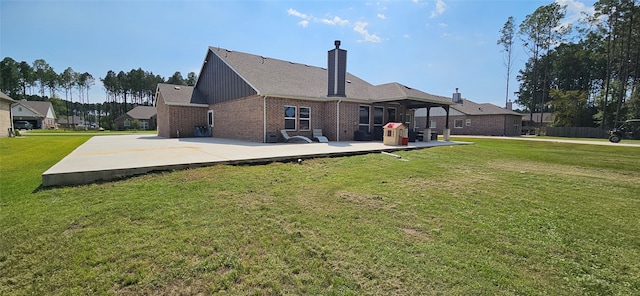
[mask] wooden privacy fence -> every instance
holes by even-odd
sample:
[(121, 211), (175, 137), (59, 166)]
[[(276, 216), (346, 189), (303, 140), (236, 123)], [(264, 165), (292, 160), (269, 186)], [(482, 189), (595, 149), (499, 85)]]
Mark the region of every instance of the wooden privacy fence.
[(547, 136), (567, 137), (582, 138), (608, 138), (608, 131), (601, 128), (591, 127), (546, 127), (545, 130)]

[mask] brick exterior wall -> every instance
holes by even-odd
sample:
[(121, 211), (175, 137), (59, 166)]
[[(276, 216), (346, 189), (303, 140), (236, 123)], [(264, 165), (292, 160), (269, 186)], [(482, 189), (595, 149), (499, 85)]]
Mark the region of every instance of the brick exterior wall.
[(158, 136), (170, 138), (171, 136), (170, 132), (171, 128), (169, 124), (169, 107), (164, 103), (164, 99), (162, 93), (158, 92), (158, 97), (156, 98), (157, 118), (158, 119), (157, 128)]
[[(354, 141), (354, 132), (359, 129), (359, 103), (352, 102), (322, 101), (303, 100), (267, 97), (265, 102), (263, 96), (252, 96), (210, 105), (209, 108), (165, 105), (160, 93), (157, 105), (157, 122), (158, 135), (164, 137), (177, 137), (176, 131), (180, 129), (180, 137), (192, 137), (194, 126), (207, 125), (207, 110), (214, 110), (214, 126), (212, 130), (212, 137), (259, 142), (265, 142), (264, 114), (266, 114), (266, 133), (276, 134), (280, 142), (284, 141), (280, 133), (285, 127), (284, 111), (286, 106), (296, 106), (297, 129), (287, 132), (291, 136), (300, 135), (312, 138), (312, 129), (322, 129), (324, 135), (331, 141)], [(301, 107), (310, 107), (310, 130), (301, 130), (299, 126), (299, 112)], [(401, 106), (393, 105), (398, 121), (404, 112)], [(336, 126), (336, 112), (339, 107), (339, 127)], [(370, 117), (370, 128), (373, 133), (373, 113)], [(388, 121), (385, 107), (384, 116), (384, 124)], [(373, 105), (367, 105), (373, 111)], [(413, 116), (413, 111), (408, 112)], [(266, 104), (266, 112), (264, 108)]]
[[(498, 136), (519, 136), (521, 127), (521, 116), (515, 115), (491, 115), (475, 116), (462, 115), (458, 116), (449, 116), (449, 127), (452, 135), (475, 135)], [(441, 135), (445, 126), (445, 116), (431, 116), (430, 119), (436, 122), (436, 128), (431, 131), (436, 132)], [(426, 117), (417, 117), (416, 119), (418, 127), (424, 128), (426, 125)], [(462, 128), (455, 128), (455, 120), (462, 120)], [(466, 126), (466, 120), (470, 118), (470, 126)], [(506, 125), (506, 135), (505, 132), (505, 123)]]
[(178, 137), (178, 131), (179, 133), (179, 137), (194, 137), (194, 128), (197, 126), (205, 126), (208, 124), (207, 119), (207, 107), (178, 106), (166, 105), (160, 94), (157, 105), (158, 131), (158, 135), (162, 137), (169, 137), (173, 138)]
[(11, 123), (12, 119), (10, 114), (11, 112), (11, 103), (0, 99), (0, 137), (7, 137), (9, 134), (7, 129), (11, 128)]
[(212, 105), (208, 108), (214, 110), (214, 126), (212, 132), (213, 137), (243, 140), (257, 142), (264, 142), (263, 129), (263, 98), (257, 95), (249, 97), (228, 101)]

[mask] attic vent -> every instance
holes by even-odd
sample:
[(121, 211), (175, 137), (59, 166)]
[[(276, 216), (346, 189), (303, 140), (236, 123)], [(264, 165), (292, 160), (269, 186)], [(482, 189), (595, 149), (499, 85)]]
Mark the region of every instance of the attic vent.
[(175, 91), (176, 90), (180, 90), (180, 86), (174, 86)]

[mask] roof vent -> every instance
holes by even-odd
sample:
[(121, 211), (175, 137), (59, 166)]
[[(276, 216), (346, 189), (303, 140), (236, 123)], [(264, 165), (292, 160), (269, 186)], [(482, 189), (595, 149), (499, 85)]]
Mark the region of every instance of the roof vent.
[(346, 80), (347, 83), (351, 83), (351, 80)]
[(176, 90), (180, 90), (181, 89), (180, 86), (174, 86), (175, 91)]

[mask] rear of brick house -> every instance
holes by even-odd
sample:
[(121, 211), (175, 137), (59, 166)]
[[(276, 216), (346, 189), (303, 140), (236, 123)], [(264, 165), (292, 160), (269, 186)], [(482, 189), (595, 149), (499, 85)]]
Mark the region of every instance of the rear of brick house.
[[(487, 103), (479, 104), (469, 100), (464, 99), (461, 104), (452, 106), (448, 122), (451, 127), (451, 135), (473, 135), (496, 136), (518, 136), (521, 134), (522, 122), (522, 114)], [(416, 110), (416, 125), (430, 125), (432, 131), (441, 132), (446, 124), (446, 115), (444, 110), (437, 108), (432, 110), (429, 119), (429, 123), (426, 122), (427, 118), (424, 110)]]
[(328, 51), (327, 68), (317, 67), (213, 47), (209, 47), (195, 87), (159, 84), (157, 89), (158, 135), (164, 137), (193, 137), (197, 127), (211, 127), (211, 137), (235, 139), (257, 142), (267, 142), (269, 134), (279, 135), (281, 130), (287, 130), (288, 134), (312, 137), (312, 129), (322, 129), (324, 135), (331, 141), (352, 141), (356, 131), (362, 131), (382, 140), (382, 126), (388, 122), (405, 120), (407, 124), (413, 125), (414, 109), (427, 106), (441, 107), (447, 109), (453, 104), (450, 98), (431, 95), (394, 82), (375, 86), (351, 74), (346, 71), (346, 50), (340, 49), (340, 42), (336, 41), (334, 49)]

